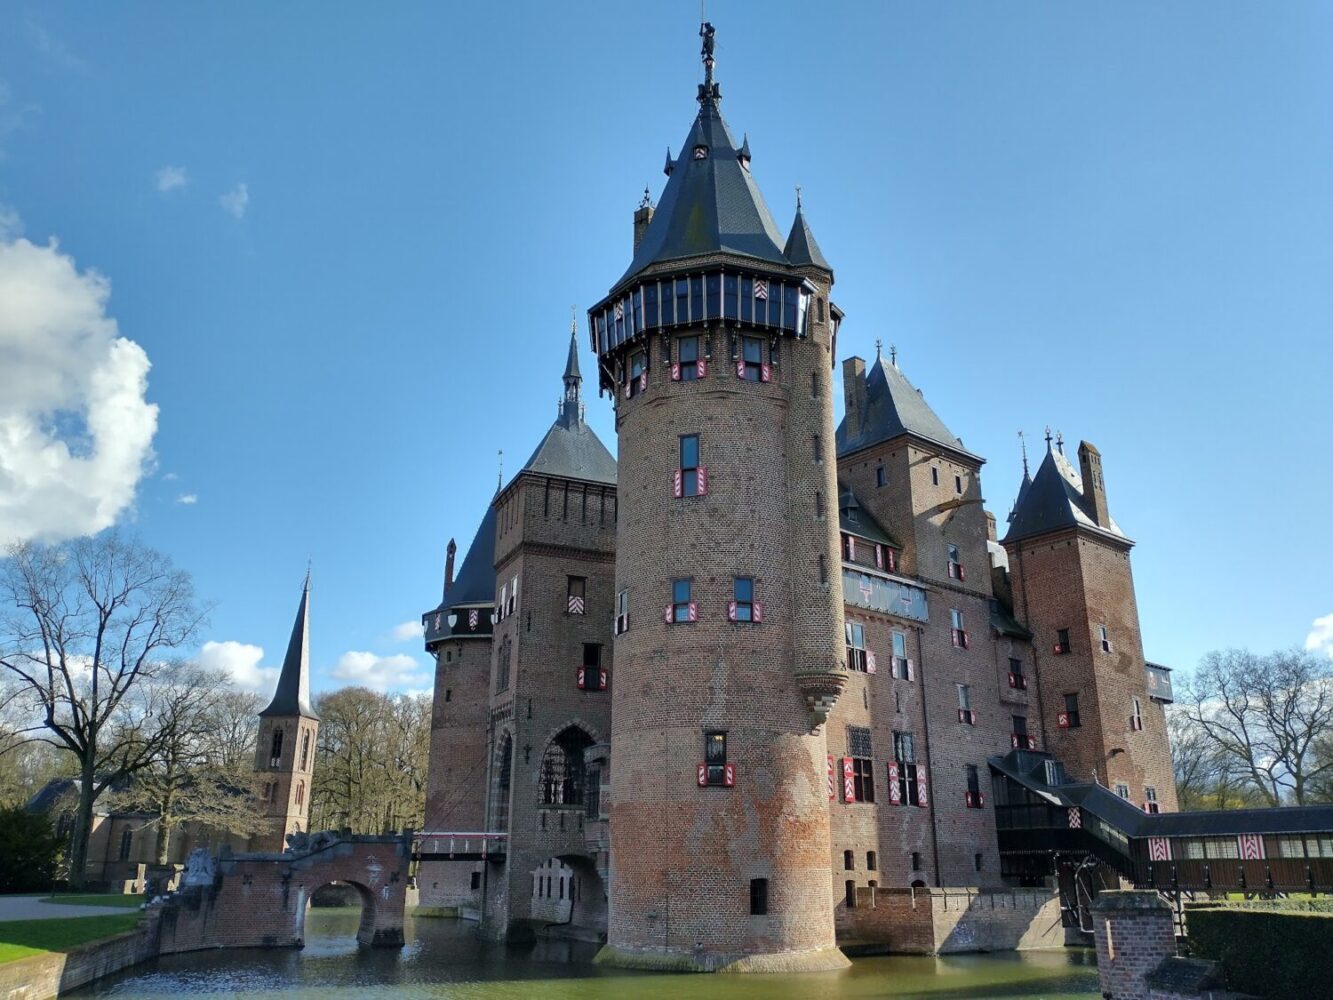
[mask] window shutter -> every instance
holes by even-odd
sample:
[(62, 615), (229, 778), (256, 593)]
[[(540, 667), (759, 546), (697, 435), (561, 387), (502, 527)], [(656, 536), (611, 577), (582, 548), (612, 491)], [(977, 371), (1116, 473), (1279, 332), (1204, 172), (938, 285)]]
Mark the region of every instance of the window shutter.
[(910, 658), (906, 658), (906, 665), (907, 681), (914, 681), (914, 660)]
[(856, 541), (854, 536), (848, 535), (848, 558), (854, 561), (856, 553)]
[(959, 581), (965, 581), (966, 577), (964, 565), (959, 564), (957, 568), (957, 573)]
[(697, 782), (700, 787), (707, 786), (707, 767), (706, 763), (700, 763), (697, 767)]
[(954, 647), (961, 647), (961, 630), (955, 628), (951, 630), (952, 643)]
[(733, 622), (737, 620), (737, 602), (733, 600), (728, 603), (728, 619)]
[(875, 655), (873, 651), (867, 650), (866, 653), (866, 672), (872, 674), (877, 673), (877, 668)]
[(706, 495), (708, 491), (708, 480), (706, 467), (700, 465), (697, 470), (697, 493), (700, 497)]
[(723, 787), (734, 787), (735, 783), (735, 765), (729, 763), (724, 765), (723, 770)]
[(584, 667), (579, 667), (577, 673), (577, 679), (576, 684), (577, 688), (582, 690), (586, 688), (586, 671)]
[(607, 670), (603, 669), (599, 671), (599, 690), (606, 690), (608, 686), (608, 675)]
[(929, 803), (928, 792), (928, 784), (924, 765), (918, 765), (917, 770), (917, 781), (918, 803), (919, 807), (927, 807)]
[(697, 362), (697, 378), (700, 379), (705, 378), (707, 374), (707, 362), (705, 358), (700, 357)]
[(673, 481), (673, 496), (680, 499), (683, 495), (683, 474), (681, 469), (677, 468), (674, 472)]
[(693, 622), (698, 621), (698, 611), (696, 602), (692, 601), (688, 603), (688, 621)]
[(836, 796), (835, 767), (833, 755), (827, 756), (827, 775), (828, 797), (830, 801), (835, 800)]
[(1113, 652), (1113, 647), (1111, 641), (1108, 639), (1106, 642), (1106, 652)]
[(882, 570), (884, 566), (883, 546), (879, 544), (875, 544), (875, 555), (876, 567)]
[(887, 554), (888, 570), (896, 572), (897, 568), (896, 563), (896, 556), (893, 550), (889, 549)]
[(742, 357), (736, 361), (736, 373), (738, 378), (745, 379), (745, 363)]
[(1068, 729), (1070, 726), (1069, 714), (1066, 712), (1060, 712), (1057, 716), (1057, 723), (1059, 728)]
[(842, 764), (843, 782), (844, 802), (856, 802), (853, 758), (849, 757), (842, 757)]
[(639, 376), (639, 388), (640, 392), (646, 391), (648, 384), (648, 378), (646, 370)]
[(968, 632), (964, 630), (960, 630), (959, 633), (961, 647), (965, 649), (969, 648), (969, 636)]
[(681, 381), (681, 370), (679, 362), (673, 362), (671, 365), (671, 379), (674, 381)]
[(760, 381), (764, 383), (769, 383), (771, 380), (771, 365), (768, 363), (762, 363), (760, 370)]
[(888, 761), (888, 772), (889, 794), (890, 803), (894, 805), (901, 805), (901, 793), (899, 767), (897, 761)]
[(674, 623), (674, 608), (673, 604), (668, 603), (665, 608), (664, 613), (664, 622), (668, 624)]
[(1013, 733), (1011, 736), (1011, 747), (1015, 749), (1020, 749), (1020, 742), (1022, 738), (1019, 734)]
[(752, 606), (752, 621), (757, 622), (763, 622), (763, 605), (761, 602), (755, 601)]

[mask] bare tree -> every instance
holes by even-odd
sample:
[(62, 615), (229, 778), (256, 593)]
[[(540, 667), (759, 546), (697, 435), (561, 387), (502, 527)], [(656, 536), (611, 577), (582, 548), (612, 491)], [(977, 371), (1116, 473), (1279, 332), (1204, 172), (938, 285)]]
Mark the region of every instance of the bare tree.
[(1262, 796), (1255, 788), (1247, 773), (1241, 770), (1236, 759), (1224, 753), (1215, 741), (1178, 706), (1168, 711), (1167, 721), (1173, 765), (1180, 808), (1185, 811), (1237, 808), (1262, 805)]
[(0, 571), (0, 663), (32, 703), (41, 720), (23, 735), (68, 750), (78, 760), (79, 798), (71, 839), (70, 878), (75, 887), (84, 884), (93, 806), (107, 788), (148, 765), (160, 751), (164, 728), (152, 725), (152, 703), (127, 704), (127, 697), (143, 679), (170, 674), (169, 653), (194, 639), (203, 620), (190, 577), (163, 555), (112, 530), (93, 538), (52, 545), (28, 542), (12, 547)]
[(1320, 787), (1333, 777), (1333, 757), (1319, 751), (1333, 721), (1333, 663), (1301, 650), (1283, 651), (1261, 656), (1240, 649), (1209, 653), (1186, 686), (1187, 697), (1181, 711), (1191, 724), (1197, 727), (1215, 751), (1226, 775), (1239, 776), (1260, 796), (1263, 804), (1275, 806), (1287, 800), (1303, 805), (1316, 800)]

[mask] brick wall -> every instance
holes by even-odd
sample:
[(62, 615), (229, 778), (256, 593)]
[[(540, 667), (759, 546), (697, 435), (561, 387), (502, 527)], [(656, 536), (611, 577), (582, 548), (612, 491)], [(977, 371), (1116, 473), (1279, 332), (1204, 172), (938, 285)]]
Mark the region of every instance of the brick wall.
[(155, 926), (149, 921), (144, 921), (137, 930), (73, 948), (67, 953), (51, 952), (0, 964), (0, 995), (9, 1000), (46, 1000), (76, 989), (102, 977), (143, 962), (156, 955)]
[(1154, 891), (1104, 891), (1091, 906), (1097, 961), (1103, 995), (1113, 1000), (1150, 1000), (1150, 990), (1143, 980), (1166, 959), (1177, 954), (1171, 909)]
[(1052, 890), (1034, 889), (975, 890), (935, 889), (878, 889), (858, 888), (855, 907), (838, 906), (839, 940), (845, 945), (882, 945), (895, 954), (939, 954), (1064, 947), (1065, 937), (1058, 894)]

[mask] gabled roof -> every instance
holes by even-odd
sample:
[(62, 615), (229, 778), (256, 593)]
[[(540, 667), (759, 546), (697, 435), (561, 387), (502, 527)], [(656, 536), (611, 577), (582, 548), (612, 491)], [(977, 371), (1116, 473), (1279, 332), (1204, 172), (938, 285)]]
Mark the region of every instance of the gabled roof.
[(1051, 446), (1049, 441), (1047, 455), (1030, 483), (1025, 480), (1009, 519), (1010, 527), (1003, 541), (1007, 543), (1066, 528), (1080, 526), (1129, 540), (1112, 518), (1107, 526), (1099, 526), (1094, 518), (1092, 503), (1084, 499), (1082, 479), (1061, 451)]
[(670, 163), (669, 177), (649, 226), (635, 252), (632, 262), (618, 284), (657, 263), (726, 252), (785, 266), (782, 236), (748, 168), (748, 155), (743, 156), (720, 113), (715, 99), (702, 99), (700, 110), (674, 163)]
[(307, 573), (300, 602), (274, 696), (269, 705), (258, 714), (262, 716), (302, 716), (312, 719), (319, 719), (310, 704), (309, 681), (309, 611), (310, 577)]
[(803, 211), (798, 200), (797, 212), (789, 235), (784, 248), (784, 254), (790, 263), (795, 266), (812, 265), (831, 272), (832, 269), (823, 255), (804, 216)]
[(851, 490), (843, 484), (839, 482), (839, 523), (840, 531), (874, 542), (901, 549), (901, 545), (887, 533), (861, 505)]
[(909, 433), (961, 453), (970, 454), (925, 401), (921, 392), (912, 385), (895, 363), (887, 365), (880, 356), (866, 377), (865, 400), (860, 426), (852, 427), (845, 415), (836, 432), (837, 452), (842, 455)]

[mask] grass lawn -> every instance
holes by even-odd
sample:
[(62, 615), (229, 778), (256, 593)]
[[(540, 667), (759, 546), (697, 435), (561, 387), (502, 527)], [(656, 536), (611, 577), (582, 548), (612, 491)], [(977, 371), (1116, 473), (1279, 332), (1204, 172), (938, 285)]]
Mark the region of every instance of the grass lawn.
[(145, 902), (144, 894), (121, 894), (71, 894), (55, 895), (43, 898), (42, 902), (68, 905), (101, 906), (121, 908), (137, 908)]
[(0, 964), (48, 951), (65, 951), (75, 946), (134, 929), (140, 915), (127, 913), (75, 918), (0, 922)]

